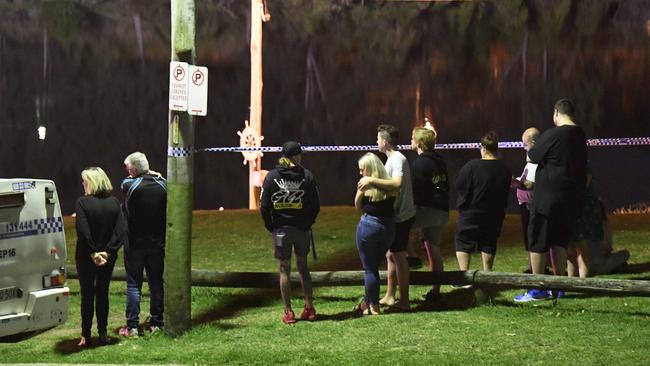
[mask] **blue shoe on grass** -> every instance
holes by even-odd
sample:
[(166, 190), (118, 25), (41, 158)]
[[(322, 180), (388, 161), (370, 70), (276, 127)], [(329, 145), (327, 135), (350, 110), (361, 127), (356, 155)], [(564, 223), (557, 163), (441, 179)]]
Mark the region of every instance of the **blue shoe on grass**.
[(514, 301), (521, 303), (533, 301), (539, 301), (546, 300), (551, 298), (549, 291), (545, 290), (532, 289), (521, 295), (515, 296)]

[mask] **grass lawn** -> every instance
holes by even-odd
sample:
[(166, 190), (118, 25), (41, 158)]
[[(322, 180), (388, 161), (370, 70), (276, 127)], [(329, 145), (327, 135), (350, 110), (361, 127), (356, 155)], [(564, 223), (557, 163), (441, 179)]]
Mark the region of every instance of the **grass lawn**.
[[(650, 299), (635, 297), (607, 297), (570, 293), (555, 306), (549, 301), (521, 304), (514, 303), (511, 298), (523, 291), (515, 289), (499, 293), (495, 305), (472, 307), (470, 291), (443, 287), (442, 301), (427, 305), (417, 300), (428, 288), (419, 285), (411, 288), (414, 312), (406, 314), (384, 314), (380, 316), (357, 318), (351, 317), (351, 310), (363, 294), (363, 287), (315, 288), (315, 302), (320, 320), (287, 326), (281, 322), (282, 308), (278, 290), (194, 288), (192, 312), (193, 328), (182, 336), (171, 339), (162, 334), (147, 335), (131, 340), (117, 339), (116, 330), (124, 324), (125, 286), (123, 282), (113, 282), (111, 289), (109, 329), (113, 338), (110, 345), (80, 350), (76, 346), (80, 330), (80, 302), (77, 280), (68, 280), (71, 292), (68, 322), (64, 325), (16, 343), (0, 343), (1, 362), (160, 364), (274, 364), (319, 365), (359, 364), (512, 365), (530, 364), (575, 365), (641, 365), (650, 363)], [(275, 271), (276, 267), (269, 235), (264, 229), (258, 213), (245, 210), (196, 212), (194, 217), (193, 268), (232, 271)], [(361, 269), (354, 241), (354, 232), (358, 214), (350, 207), (328, 207), (323, 209), (314, 231), (319, 260), (310, 264), (314, 270), (340, 270)], [(611, 215), (610, 221), (615, 231), (615, 248), (628, 248), (632, 254), (627, 273), (610, 276), (621, 279), (650, 279), (650, 214)], [(521, 244), (518, 216), (507, 216), (495, 263), (495, 271), (522, 272), (528, 260)], [(452, 244), (454, 214), (442, 241), (446, 269), (457, 270)], [(75, 242), (74, 219), (68, 217), (65, 221), (70, 262), (73, 258)], [(298, 312), (303, 306), (297, 290), (293, 307)], [(144, 316), (148, 315), (148, 300), (144, 298), (142, 306)], [(477, 269), (481, 260), (475, 255), (472, 267)]]

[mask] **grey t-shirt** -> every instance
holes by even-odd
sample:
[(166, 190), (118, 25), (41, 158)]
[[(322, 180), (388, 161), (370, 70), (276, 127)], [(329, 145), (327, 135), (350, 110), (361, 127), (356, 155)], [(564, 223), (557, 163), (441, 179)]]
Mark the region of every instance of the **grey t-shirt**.
[(391, 178), (402, 177), (402, 182), (400, 190), (398, 194), (395, 206), (395, 222), (400, 223), (414, 217), (416, 212), (413, 199), (413, 194), (410, 169), (408, 162), (404, 155), (398, 151), (393, 151), (388, 157), (385, 166), (388, 174)]

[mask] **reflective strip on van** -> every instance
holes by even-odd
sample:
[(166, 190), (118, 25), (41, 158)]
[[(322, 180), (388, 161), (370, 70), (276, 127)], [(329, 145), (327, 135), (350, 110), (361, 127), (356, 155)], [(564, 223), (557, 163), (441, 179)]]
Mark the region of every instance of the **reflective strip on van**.
[(14, 238), (46, 234), (58, 232), (63, 232), (63, 221), (62, 217), (52, 217), (50, 218), (43, 218), (18, 222), (0, 224), (0, 240)]

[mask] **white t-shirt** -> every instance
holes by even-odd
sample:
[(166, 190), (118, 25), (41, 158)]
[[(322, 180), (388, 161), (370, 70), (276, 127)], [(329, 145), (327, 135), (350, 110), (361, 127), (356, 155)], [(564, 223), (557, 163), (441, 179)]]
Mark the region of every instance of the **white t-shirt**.
[(537, 164), (531, 163), (527, 163), (524, 169), (525, 170), (527, 170), (527, 174), (526, 175), (525, 180), (532, 182), (535, 182), (535, 175), (537, 167)]
[(410, 169), (408, 162), (404, 155), (398, 151), (393, 151), (388, 157), (385, 166), (388, 174), (391, 178), (402, 177), (402, 184), (396, 200), (395, 209), (395, 222), (398, 223), (403, 222), (415, 216), (416, 211), (413, 199), (413, 194)]

